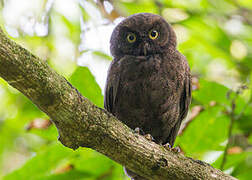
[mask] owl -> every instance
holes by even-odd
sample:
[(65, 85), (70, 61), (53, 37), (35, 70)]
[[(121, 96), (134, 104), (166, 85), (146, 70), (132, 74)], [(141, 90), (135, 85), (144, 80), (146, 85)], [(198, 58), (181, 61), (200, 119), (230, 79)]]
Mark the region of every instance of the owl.
[[(161, 16), (148, 13), (141, 13), (130, 16), (117, 25), (112, 34), (110, 42), (110, 50), (113, 57), (113, 60), (109, 68), (105, 90), (104, 108), (110, 112), (129, 127), (133, 129), (140, 128), (146, 134), (150, 134), (156, 143), (163, 145), (169, 143), (172, 147), (176, 137), (182, 121), (186, 117), (191, 99), (191, 78), (190, 69), (186, 59), (176, 48), (176, 35), (172, 28)], [(142, 179), (136, 176), (134, 179)]]

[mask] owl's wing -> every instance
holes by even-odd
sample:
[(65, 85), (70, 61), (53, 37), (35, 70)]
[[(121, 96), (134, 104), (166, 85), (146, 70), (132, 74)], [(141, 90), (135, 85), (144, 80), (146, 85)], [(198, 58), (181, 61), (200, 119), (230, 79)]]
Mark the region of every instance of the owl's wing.
[(178, 120), (175, 125), (171, 130), (167, 139), (167, 141), (172, 147), (173, 145), (180, 127), (182, 121), (186, 116), (188, 112), (189, 107), (191, 100), (191, 77), (189, 72), (187, 77), (186, 75), (186, 78), (184, 82), (184, 85), (183, 90), (180, 97), (180, 115)]
[(109, 69), (107, 79), (105, 90), (104, 101), (104, 107), (105, 109), (113, 114), (113, 109), (114, 111), (116, 98), (118, 92), (117, 92), (119, 84), (120, 76), (121, 75), (117, 75), (116, 72), (115, 66), (113, 66), (113, 61)]
[(180, 117), (181, 121), (185, 118), (188, 112), (189, 107), (191, 100), (191, 78), (190, 74), (189, 74), (186, 79), (184, 85), (184, 89), (181, 95), (180, 102)]

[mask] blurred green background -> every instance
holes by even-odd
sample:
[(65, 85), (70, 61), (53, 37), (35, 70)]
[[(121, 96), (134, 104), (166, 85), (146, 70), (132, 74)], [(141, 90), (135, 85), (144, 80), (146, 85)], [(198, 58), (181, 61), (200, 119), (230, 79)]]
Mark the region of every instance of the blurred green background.
[[(107, 69), (112, 58), (109, 52), (109, 39), (114, 26), (128, 15), (141, 12), (148, 12), (159, 14), (171, 23), (177, 35), (179, 51), (187, 57), (193, 74), (193, 99), (189, 114), (176, 141), (176, 146), (179, 146), (185, 155), (208, 162), (213, 166), (240, 179), (251, 179), (252, 175), (252, 46), (252, 0), (124, 0), (110, 1), (60, 0), (7, 0), (1, 0), (0, 24), (9, 37), (38, 56), (59, 73), (63, 75), (88, 98), (99, 107), (103, 107), (103, 92)], [(75, 151), (64, 147), (57, 140), (57, 129), (50, 123), (49, 118), (20, 93), (8, 85), (4, 80), (0, 79), (0, 179), (56, 179), (86, 179), (113, 180), (127, 179), (121, 166), (108, 158), (88, 148), (81, 148)]]

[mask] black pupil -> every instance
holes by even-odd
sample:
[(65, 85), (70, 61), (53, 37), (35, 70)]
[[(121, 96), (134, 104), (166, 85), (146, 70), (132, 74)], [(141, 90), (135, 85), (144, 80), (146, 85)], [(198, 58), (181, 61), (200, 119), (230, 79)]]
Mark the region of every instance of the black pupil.
[(156, 31), (152, 31), (151, 34), (152, 37), (156, 37), (157, 32)]
[(134, 40), (134, 36), (132, 35), (130, 35), (129, 38), (129, 40), (132, 40), (130, 41)]

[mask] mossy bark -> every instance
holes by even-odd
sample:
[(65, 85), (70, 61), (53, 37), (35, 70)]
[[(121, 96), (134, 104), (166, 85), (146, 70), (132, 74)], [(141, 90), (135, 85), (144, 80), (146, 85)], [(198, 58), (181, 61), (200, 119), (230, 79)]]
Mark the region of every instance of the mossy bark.
[(167, 150), (157, 144), (148, 141), (143, 137), (135, 133), (130, 129), (105, 110), (97, 107), (84, 97), (62, 76), (58, 74), (43, 61), (5, 36), (1, 29), (0, 34), (0, 76), (8, 82), (13, 87), (17, 89), (29, 98), (40, 109), (48, 115), (57, 127), (59, 134), (59, 139), (63, 145), (73, 149), (80, 147), (89, 147), (105, 155), (133, 171), (147, 178), (160, 180), (167, 179), (226, 179), (236, 179), (231, 177), (203, 162), (191, 159)]

